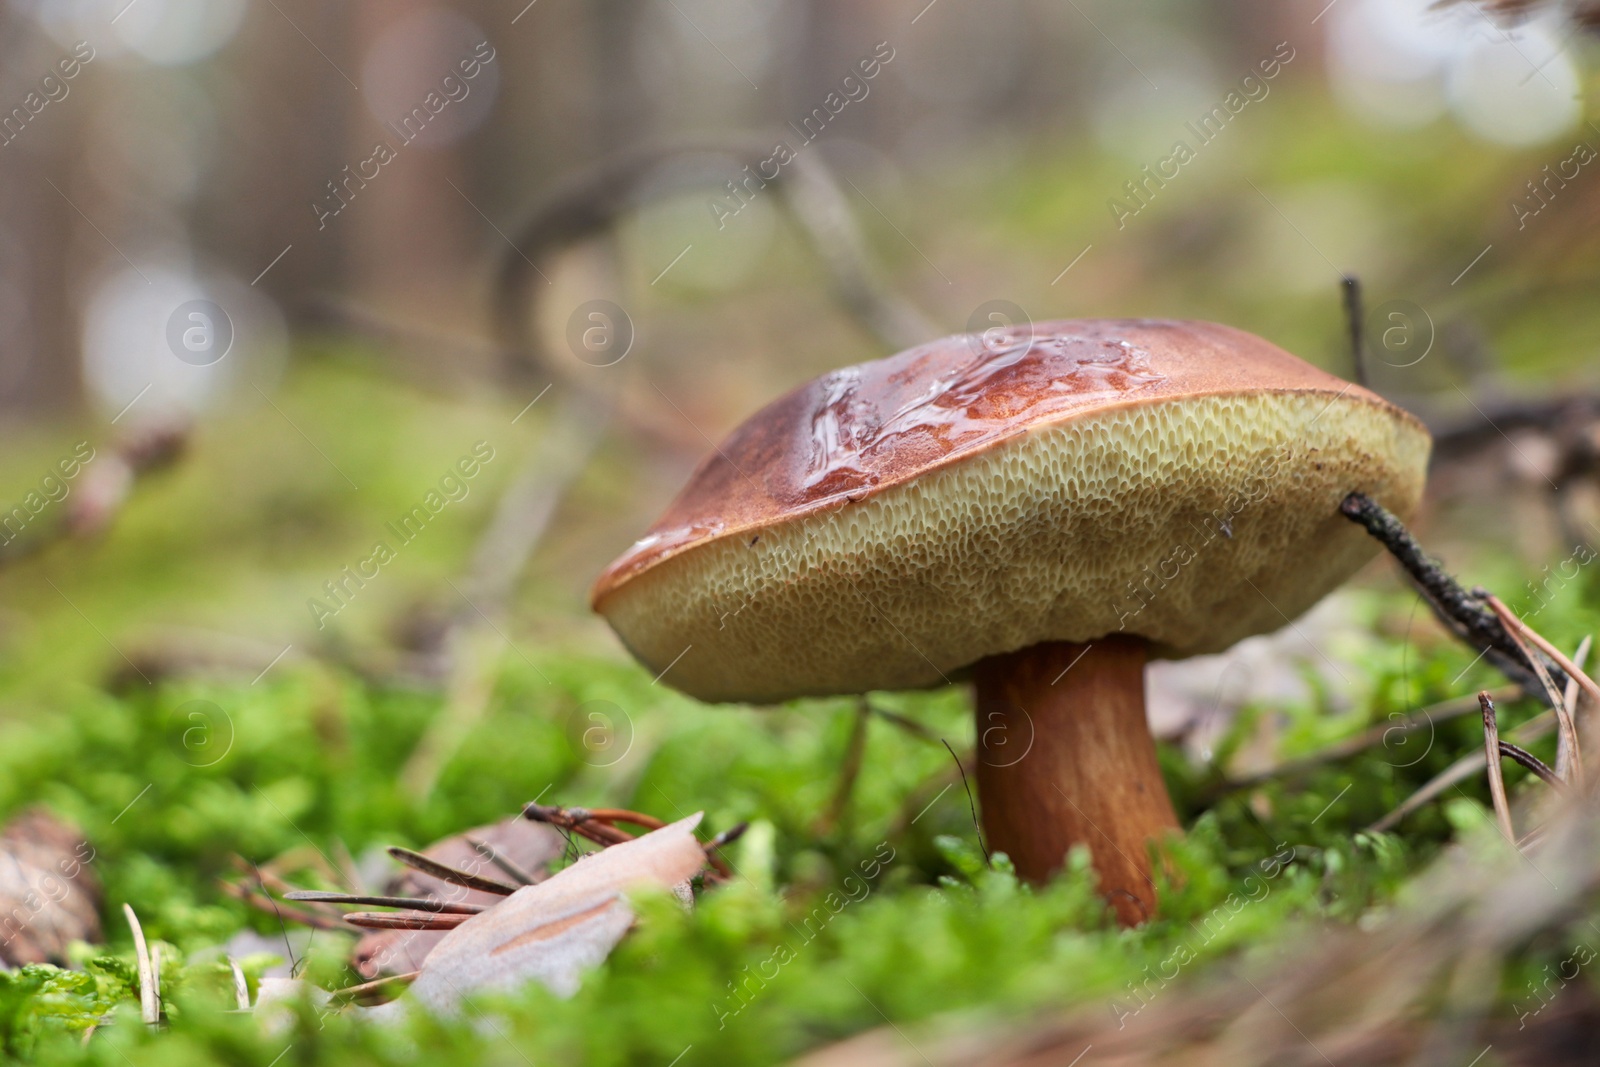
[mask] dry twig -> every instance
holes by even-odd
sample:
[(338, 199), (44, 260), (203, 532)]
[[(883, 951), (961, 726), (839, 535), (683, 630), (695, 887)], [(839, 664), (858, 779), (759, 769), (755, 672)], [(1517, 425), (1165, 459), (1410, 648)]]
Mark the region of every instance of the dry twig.
[[(1405, 818), (1426, 805), (1452, 787), (1473, 777), (1486, 766), (1487, 754), (1482, 750), (1466, 754), (1408, 797), (1392, 811), (1367, 828), (1369, 833), (1389, 832)], [(1510, 734), (1520, 744), (1546, 737), (1557, 726), (1553, 711), (1546, 711), (1515, 728)]]
[(1569, 684), (1575, 682), (1593, 700), (1600, 704), (1600, 686), (1578, 666), (1540, 634), (1512, 615), (1513, 620), (1524, 635), (1554, 661), (1567, 676), (1564, 680)]
[(404, 987), (414, 982), (421, 972), (419, 970), (402, 974), (390, 975), (355, 985), (332, 991), (329, 995), (335, 1003), (344, 1003), (360, 1000), (397, 985)]
[(467, 889), (509, 897), (518, 887), (484, 876), (465, 871), (435, 860), (422, 853), (399, 846), (389, 846), (386, 851), (394, 858), (407, 866), (448, 883)]
[[(1466, 590), (1428, 554), (1395, 516), (1362, 493), (1350, 493), (1339, 506), (1342, 514), (1361, 525), (1388, 549), (1422, 593), (1438, 617), (1452, 632), (1538, 700), (1550, 702), (1531, 664), (1499, 618), (1479, 599)], [(1563, 684), (1566, 676), (1563, 670), (1555, 680)], [(1559, 668), (1549, 671), (1555, 677)]]
[(1364, 387), (1370, 385), (1366, 366), (1363, 339), (1363, 307), (1361, 286), (1358, 278), (1353, 275), (1345, 275), (1342, 280), (1343, 293), (1350, 344), (1352, 368), (1356, 382)]
[(1501, 756), (1510, 758), (1539, 777), (1549, 785), (1558, 789), (1565, 788), (1565, 784), (1557, 772), (1531, 753), (1508, 741), (1501, 739), (1497, 745)]
[(123, 910), (130, 927), (135, 945), (142, 1020), (147, 1024), (153, 1026), (158, 1024), (160, 1019), (160, 1001), (158, 973), (139, 921), (131, 905), (124, 903)]
[[(1477, 698), (1449, 700), (1420, 709), (1397, 720), (1373, 725), (1361, 733), (1307, 755), (1237, 779), (1230, 779), (1220, 784), (1213, 795), (1219, 795), (1258, 785), (1268, 781), (1298, 777), (1327, 764), (1352, 757), (1378, 744), (1387, 744), (1394, 735), (1407, 735), (1423, 728), (1481, 710)], [(1496, 701), (1512, 700), (1521, 693), (1520, 687), (1506, 687), (1489, 691)]]
[(1516, 838), (1513, 827), (1500, 762), (1499, 735), (1494, 704), (1487, 691), (1481, 691), (1478, 698), (1481, 706), (1485, 738), (1486, 764), (1493, 805), (1500, 827), (1508, 842), (1515, 846)]
[(338, 915), (323, 911), (284, 907), (268, 895), (240, 883), (219, 879), (218, 888), (225, 894), (253, 908), (316, 929), (328, 931), (343, 929)]
[[(727, 156), (754, 163), (770, 153), (770, 141), (753, 136), (636, 147), (621, 151), (563, 179), (544, 196), (517, 233), (495, 283), (493, 318), (499, 338), (511, 357), (542, 376), (562, 378), (529, 326), (535, 315), (537, 295), (549, 283), (537, 264), (548, 261), (558, 251), (605, 232), (647, 197), (660, 197), (686, 185), (719, 185), (739, 169)], [(820, 157), (808, 154), (797, 157), (776, 181), (782, 205), (790, 211), (833, 281), (835, 295), (856, 320), (892, 350), (907, 348), (939, 333), (919, 310), (881, 283), (843, 193)], [(629, 411), (628, 425), (653, 433), (651, 412)]]
[(363, 929), (438, 931), (447, 931), (458, 926), (471, 916), (456, 914), (447, 915), (443, 914), (376, 912), (352, 912), (342, 916), (345, 923)]
[[(616, 827), (615, 822), (626, 822), (652, 831), (665, 827), (666, 823), (650, 815), (625, 809), (588, 809), (579, 807), (565, 808), (533, 802), (524, 806), (524, 818), (576, 833), (604, 847), (635, 840), (634, 836)], [(715, 854), (716, 849), (737, 839), (747, 828), (746, 824), (740, 823), (703, 844), (709, 862), (723, 879), (732, 878), (733, 872), (725, 860)]]
[(942, 745), (942, 741), (935, 732), (922, 724), (902, 714), (868, 702), (870, 712), (912, 735), (931, 744)]
[(872, 709), (867, 699), (863, 697), (859, 699), (838, 781), (828, 807), (812, 828), (816, 836), (825, 837), (838, 825), (849, 805), (852, 794), (864, 762), (868, 728)]
[(473, 914), (486, 910), (483, 905), (455, 902), (429, 898), (351, 894), (316, 891), (294, 891), (284, 895), (284, 900), (398, 908), (446, 914)]
[(225, 957), (231, 971), (237, 1008), (242, 1011), (247, 1011), (251, 1007), (247, 979), (238, 961), (231, 956)]
[[(1575, 776), (1580, 783), (1582, 778), (1582, 762), (1575, 722), (1562, 692), (1546, 669), (1541, 657), (1535, 656), (1523, 639), (1524, 635), (1532, 638), (1537, 636), (1496, 597), (1480, 589), (1475, 592), (1484, 600), (1506, 628), (1507, 633), (1535, 672), (1546, 692), (1557, 717), (1558, 729), (1557, 771), (1565, 778)], [(1578, 678), (1569, 662), (1564, 669), (1568, 670), (1567, 682)]]
[(540, 879), (485, 840), (471, 835), (463, 835), (467, 843), (510, 877), (519, 885), (535, 884)]
[[(1368, 827), (1368, 832), (1387, 832), (1409, 815), (1429, 803), (1450, 788), (1470, 778), (1484, 768), (1487, 759), (1485, 751), (1469, 752), (1416, 791), (1392, 811)], [(1555, 712), (1552, 708), (1517, 726), (1511, 733), (1516, 742), (1525, 743), (1539, 739), (1549, 734), (1556, 726)], [(1581, 671), (1591, 644), (1586, 637), (1572, 661), (1575, 670)], [(1577, 682), (1569, 677), (1567, 706), (1571, 709), (1577, 690)]]

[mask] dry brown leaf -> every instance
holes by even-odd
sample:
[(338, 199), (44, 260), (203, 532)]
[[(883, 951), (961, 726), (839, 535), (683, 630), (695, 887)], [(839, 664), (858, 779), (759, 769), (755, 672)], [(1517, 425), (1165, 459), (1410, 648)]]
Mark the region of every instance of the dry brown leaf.
[(77, 829), (40, 807), (22, 812), (0, 831), (0, 961), (6, 968), (41, 962), (66, 963), (66, 948), (71, 941), (101, 942), (101, 932), (98, 914), (100, 887), (90, 867), (96, 853)]
[(693, 833), (702, 818), (699, 813), (639, 837), (591, 854), (539, 884), (524, 887), (489, 910), (475, 915), (440, 938), (408, 992), (396, 1001), (369, 1010), (368, 1017), (387, 1020), (405, 1010), (401, 1005), (418, 1002), (438, 1014), (452, 1014), (464, 996), (484, 990), (509, 989), (535, 979), (563, 997), (575, 994), (583, 973), (603, 961), (633, 923), (634, 915), (624, 893), (648, 884), (675, 891), (705, 866), (705, 852)]
[[(517, 816), (441, 840), (423, 852), (427, 857), (459, 869), (508, 881), (508, 875), (471, 842), (480, 842), (536, 883), (548, 877), (548, 865), (560, 857), (567, 841), (552, 827)], [(416, 971), (446, 933), (433, 931), (383, 930), (364, 935), (353, 950), (352, 965), (365, 978)], [(411, 868), (405, 868), (384, 888), (384, 894), (494, 906), (506, 898), (453, 885)]]

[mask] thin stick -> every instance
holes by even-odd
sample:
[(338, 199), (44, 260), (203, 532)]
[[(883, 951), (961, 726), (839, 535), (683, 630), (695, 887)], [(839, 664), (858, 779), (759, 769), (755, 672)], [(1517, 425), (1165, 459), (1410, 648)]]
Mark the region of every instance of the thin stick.
[(103, 531), (118, 518), (146, 475), (176, 462), (183, 455), (190, 429), (185, 422), (168, 420), (160, 424), (126, 435), (105, 451), (73, 494), (73, 500), (57, 521), (0, 545), (0, 568), (36, 555), (63, 540), (84, 538)]
[(1511, 638), (1501, 620), (1478, 599), (1466, 591), (1438, 562), (1429, 556), (1395, 516), (1361, 493), (1350, 493), (1340, 504), (1341, 513), (1367, 530), (1370, 535), (1386, 547), (1419, 588), (1439, 619), (1456, 635), (1529, 693), (1544, 699), (1543, 691), (1518, 645)]
[[(1564, 703), (1576, 724), (1579, 708), (1579, 688), (1575, 675), (1584, 671), (1588, 654), (1591, 648), (1592, 638), (1587, 634), (1580, 643), (1572, 659), (1576, 672), (1570, 672), (1564, 691)], [(1592, 701), (1586, 707), (1591, 710), (1596, 706)]]
[[(1367, 828), (1368, 832), (1387, 832), (1408, 816), (1428, 804), (1451, 787), (1472, 777), (1483, 769), (1487, 760), (1486, 750), (1479, 750), (1464, 755), (1408, 797), (1392, 811)], [(1510, 733), (1516, 740), (1524, 743), (1545, 737), (1555, 729), (1556, 722), (1553, 710), (1547, 710), (1519, 725)]]
[(857, 779), (863, 766), (870, 719), (870, 706), (864, 697), (859, 699), (838, 781), (828, 807), (814, 825), (813, 832), (818, 837), (827, 836), (838, 825), (849, 805)]
[(1572, 658), (1573, 665), (1577, 669), (1569, 675), (1564, 693), (1565, 701), (1569, 706), (1573, 706), (1578, 694), (1578, 685), (1576, 679), (1572, 675), (1585, 670), (1587, 657), (1592, 647), (1592, 639), (1591, 635), (1586, 635), (1580, 642)]
[(280, 877), (270, 867), (266, 870), (236, 854), (230, 859), (234, 868), (244, 875), (253, 876), (263, 891), (269, 890), (280, 893), (292, 891), (295, 887)]
[(483, 876), (469, 873), (439, 862), (415, 851), (398, 846), (389, 846), (387, 850), (390, 855), (404, 864), (448, 883), (467, 888), (502, 896), (508, 896), (515, 892), (517, 887)]
[(467, 835), (464, 840), (479, 853), (487, 858), (521, 886), (533, 884), (539, 880), (536, 876), (526, 870), (509, 858), (501, 853), (486, 841)]
[(750, 825), (746, 822), (741, 822), (721, 832), (702, 844), (708, 864), (724, 879), (732, 880), (734, 873), (729, 862), (717, 853), (719, 849), (736, 841), (743, 836)]
[[(1217, 790), (1218, 794), (1229, 792), (1277, 779), (1297, 776), (1326, 764), (1351, 757), (1377, 744), (1384, 743), (1394, 734), (1409, 734), (1423, 727), (1450, 720), (1480, 710), (1477, 700), (1472, 698), (1446, 701), (1420, 709), (1396, 721), (1373, 725), (1361, 733), (1300, 758), (1239, 778), (1226, 780)], [(1504, 687), (1490, 691), (1496, 701), (1513, 700), (1521, 693), (1520, 687)]]
[(405, 914), (385, 912), (352, 912), (343, 916), (344, 922), (361, 928), (415, 930), (451, 930), (467, 920), (468, 916), (452, 915)]
[[(338, 912), (329, 907), (315, 906), (309, 909), (284, 909), (278, 900), (271, 897), (269, 891), (281, 894), (295, 891), (296, 887), (279, 876), (269, 866), (266, 870), (236, 854), (231, 857), (231, 864), (246, 877), (254, 879), (257, 889), (250, 888), (247, 882), (232, 883), (219, 879), (218, 884), (224, 892), (258, 909), (271, 912), (279, 919), (282, 928), (285, 915), (297, 922), (320, 930), (342, 930)], [(285, 940), (291, 964), (297, 965), (285, 929)]]
[(940, 744), (941, 740), (934, 731), (902, 714), (870, 703), (869, 707), (872, 713), (913, 735), (932, 744)]
[(1361, 285), (1358, 278), (1353, 275), (1345, 275), (1342, 279), (1344, 303), (1350, 340), (1352, 367), (1356, 382), (1363, 386), (1368, 386), (1368, 377), (1364, 355), (1362, 323), (1363, 318)]
[(1492, 606), (1499, 604), (1499, 610), (1505, 610), (1520, 631), (1544, 652), (1566, 673), (1568, 681), (1576, 681), (1594, 701), (1600, 702), (1600, 685), (1542, 636), (1511, 613), (1495, 598), (1491, 596), (1487, 598)]
[(962, 764), (947, 740), (941, 741), (955, 762), (968, 797), (972, 819), (980, 848), (983, 852), (987, 863), (991, 863), (992, 859), (983, 836), (982, 827), (977, 814), (975, 800)]
[[(1491, 594), (1484, 593), (1483, 598), (1506, 628), (1509, 635), (1533, 667), (1541, 683), (1548, 693), (1557, 717), (1559, 730), (1557, 768), (1563, 772), (1564, 781), (1569, 775), (1581, 783), (1582, 771), (1581, 754), (1574, 719), (1565, 702), (1562, 691), (1558, 688), (1540, 658), (1534, 656), (1523, 639), (1524, 635), (1533, 639), (1548, 653), (1554, 649), (1524, 623), (1501, 601)], [(1567, 661), (1563, 668), (1567, 671), (1567, 680), (1577, 679), (1581, 685), (1587, 676), (1578, 671)], [(1556, 650), (1555, 655), (1565, 658)]]
[(1510, 758), (1542, 779), (1548, 784), (1558, 789), (1565, 788), (1565, 783), (1554, 770), (1533, 754), (1506, 740), (1499, 740), (1498, 747), (1501, 755)]
[(242, 1011), (248, 1011), (251, 1005), (246, 977), (239, 963), (231, 955), (225, 957), (230, 967), (232, 974), (237, 1007)]
[[(1446, 790), (1468, 779), (1482, 769), (1486, 761), (1486, 752), (1479, 751), (1466, 754), (1408, 797), (1399, 806), (1367, 828), (1369, 832), (1387, 832), (1409, 815), (1429, 803)], [(1516, 727), (1510, 734), (1519, 742), (1530, 742), (1547, 736), (1557, 725), (1553, 709), (1542, 713)], [(1573, 657), (1574, 665), (1581, 670), (1590, 649), (1590, 639), (1586, 637)], [(1567, 686), (1568, 696), (1575, 699), (1577, 682), (1569, 676)], [(1570, 699), (1566, 702), (1569, 708), (1575, 707)]]
[(650, 815), (625, 809), (607, 808), (597, 808), (593, 809), (573, 809), (587, 812), (588, 818), (611, 824), (618, 822), (626, 822), (651, 831), (662, 828), (667, 824), (663, 821)]
[(1515, 847), (1517, 842), (1512, 824), (1499, 756), (1499, 738), (1494, 704), (1487, 691), (1482, 691), (1479, 695), (1483, 719), (1488, 776), (1494, 808), (1505, 838)]
[(709, 855), (719, 849), (735, 842), (740, 839), (749, 828), (749, 822), (741, 822), (719, 833), (703, 844), (703, 849)]
[(343, 929), (336, 914), (304, 909), (284, 908), (275, 899), (244, 886), (220, 880), (217, 885), (226, 894), (261, 911), (273, 914), (281, 919), (285, 917), (310, 928), (330, 931)]
[(419, 898), (350, 894), (335, 892), (309, 891), (297, 891), (285, 895), (285, 900), (387, 907), (437, 913), (460, 914), (476, 914), (486, 910), (484, 905), (466, 903), (457, 903), (434, 898)]
[[(617, 822), (626, 822), (652, 831), (668, 825), (654, 816), (626, 809), (610, 808), (589, 809), (580, 807), (567, 808), (533, 804), (524, 807), (524, 817), (578, 833), (605, 847), (634, 840), (634, 836), (612, 825)], [(725, 860), (715, 854), (716, 848), (738, 838), (748, 826), (741, 823), (703, 845), (709, 863), (725, 878), (733, 878), (733, 871)]]
[[(272, 909), (278, 920), (281, 932), (285, 942), (287, 956), (291, 966), (291, 976), (296, 974), (299, 967), (282, 913), (276, 902), (272, 901)], [(265, 883), (259, 865), (252, 862), (251, 865), (257, 876), (257, 885), (261, 891), (261, 896), (267, 896)]]
[(387, 986), (400, 983), (408, 985), (420, 976), (421, 970), (382, 977), (366, 982), (332, 991), (329, 996), (338, 1001), (346, 1001), (358, 999), (370, 993), (378, 991)]
[[(728, 154), (754, 165), (772, 153), (764, 135), (682, 139), (654, 145), (630, 146), (560, 180), (542, 197), (525, 224), (512, 233), (512, 246), (503, 257), (494, 286), (494, 323), (503, 348), (538, 377), (561, 374), (561, 368), (544, 349), (532, 324), (540, 319), (540, 296), (548, 282), (536, 264), (549, 263), (555, 254), (577, 242), (612, 229), (619, 218), (638, 207), (641, 199), (655, 200), (676, 193), (693, 182), (721, 186)], [(848, 201), (822, 157), (804, 154), (783, 169), (779, 189), (782, 207), (791, 212), (826, 272), (843, 307), (891, 352), (906, 348), (938, 335), (938, 328), (910, 302), (887, 289)], [(650, 432), (649, 411), (625, 410), (622, 422), (632, 430)]]
[(523, 814), (525, 818), (577, 833), (603, 846), (618, 844), (633, 839), (631, 835), (604, 822), (591, 820), (589, 811), (581, 808), (565, 809), (558, 806), (550, 806), (531, 803), (524, 807)]
[(131, 905), (124, 903), (123, 910), (130, 927), (135, 944), (142, 1019), (148, 1025), (158, 1025), (160, 1014), (160, 1002), (157, 980), (150, 953), (142, 927)]

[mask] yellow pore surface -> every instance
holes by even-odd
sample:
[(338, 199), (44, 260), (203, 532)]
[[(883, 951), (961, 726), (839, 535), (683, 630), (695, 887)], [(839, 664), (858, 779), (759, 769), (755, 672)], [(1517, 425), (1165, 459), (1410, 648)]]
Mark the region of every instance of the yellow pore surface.
[(1378, 544), (1336, 510), (1346, 494), (1359, 490), (1406, 519), (1421, 497), (1430, 444), (1425, 429), (1392, 407), (1318, 391), (1257, 392), (1132, 403), (1034, 428), (988, 450), (842, 507), (708, 540), (642, 572), (606, 598), (602, 611), (632, 652), (667, 684), (707, 701), (755, 701), (939, 685), (982, 657), (1050, 640), (1084, 642), (1117, 632), (1144, 636), (1159, 657), (1220, 652), (1244, 637), (1277, 629), (1312, 606), (1377, 552)]

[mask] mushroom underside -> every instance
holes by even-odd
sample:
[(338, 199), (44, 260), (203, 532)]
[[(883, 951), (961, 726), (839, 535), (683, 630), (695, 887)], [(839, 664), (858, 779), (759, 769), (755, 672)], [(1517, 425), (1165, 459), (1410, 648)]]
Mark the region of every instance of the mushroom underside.
[(1337, 514), (1338, 502), (1352, 490), (1364, 491), (1405, 518), (1420, 498), (1428, 448), (1426, 431), (1369, 402), (1303, 392), (1222, 395), (1124, 407), (1030, 430), (1001, 445), (848, 504), (776, 521), (759, 530), (729, 531), (663, 560), (609, 591), (598, 606), (633, 654), (677, 688), (705, 700), (765, 703), (807, 696), (918, 688), (947, 683), (979, 660), (1048, 641), (1089, 642), (1109, 634), (1140, 635), (1157, 657), (1219, 652), (1246, 636), (1276, 629), (1308, 608), (1373, 556), (1376, 546)]

